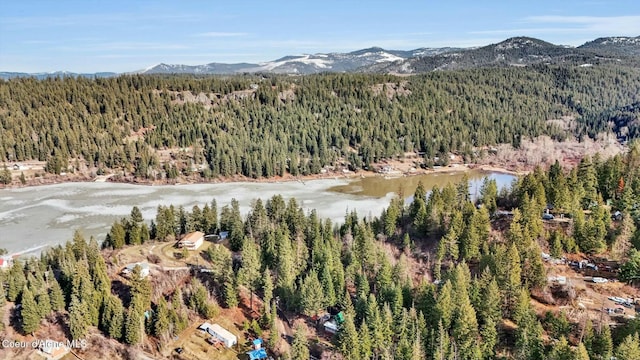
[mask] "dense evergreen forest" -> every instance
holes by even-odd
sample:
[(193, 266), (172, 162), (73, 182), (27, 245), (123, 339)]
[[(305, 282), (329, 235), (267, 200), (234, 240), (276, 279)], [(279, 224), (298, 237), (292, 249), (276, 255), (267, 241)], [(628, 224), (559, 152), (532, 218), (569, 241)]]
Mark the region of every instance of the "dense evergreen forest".
[[(609, 119), (599, 114), (637, 102), (640, 91), (640, 70), (629, 67), (602, 66), (584, 67), (536, 65), (524, 68), (500, 68), (434, 72), (409, 77), (363, 74), (326, 74), (310, 76), (253, 75), (229, 77), (159, 76), (122, 76), (114, 78), (52, 78), (41, 80), (22, 78), (0, 81), (0, 161), (22, 161), (33, 159), (47, 162), (46, 171), (57, 173), (81, 167), (81, 163), (98, 170), (114, 169), (143, 178), (175, 177), (196, 171), (206, 178), (239, 174), (253, 178), (287, 174), (317, 174), (323, 166), (341, 163), (354, 169), (367, 168), (379, 160), (400, 157), (407, 151), (422, 154), (428, 167), (437, 158), (445, 159), (451, 151), (472, 162), (477, 147), (508, 143), (518, 146), (522, 138), (545, 134), (559, 140), (575, 135), (581, 138), (609, 129)], [(579, 124), (569, 129), (548, 121), (566, 115), (576, 116)], [(175, 154), (184, 153), (181, 161), (162, 159), (156, 150), (171, 149)], [(636, 125), (625, 132), (631, 137), (637, 135)]]
[[(107, 274), (107, 262), (94, 238), (87, 243), (78, 232), (70, 243), (44, 252), (41, 257), (19, 262), (1, 276), (7, 290), (3, 299), (22, 304), (18, 323), (24, 333), (34, 333), (43, 318), (62, 313), (70, 338), (81, 339), (95, 326), (106, 336), (134, 346), (144, 340), (143, 334), (165, 339), (187, 327), (189, 316), (214, 317), (222, 307), (237, 307), (239, 290), (244, 288), (262, 299), (261, 319), (250, 327), (256, 333), (264, 333), (269, 349), (279, 339), (275, 298), (281, 299), (277, 306), (286, 312), (311, 316), (333, 306), (344, 311), (345, 319), (332, 342), (345, 359), (607, 359), (631, 360), (640, 358), (640, 319), (627, 320), (612, 329), (604, 320), (573, 323), (563, 311), (543, 313), (534, 311), (531, 300), (548, 290), (546, 268), (540, 253), (545, 250), (557, 258), (569, 253), (609, 254), (623, 263), (619, 279), (632, 282), (640, 276), (640, 145), (633, 143), (628, 153), (608, 159), (587, 158), (567, 173), (557, 164), (546, 171), (539, 169), (519, 179), (510, 190), (498, 191), (495, 181), (485, 181), (478, 199), (472, 202), (467, 181), (430, 191), (419, 185), (410, 204), (397, 197), (378, 218), (364, 218), (353, 212), (346, 214), (343, 225), (320, 219), (314, 211), (305, 213), (294, 199), (286, 200), (279, 196), (256, 201), (247, 216), (241, 216), (236, 200), (219, 208), (215, 201), (188, 209), (159, 205), (156, 217), (148, 225), (134, 206), (129, 217), (114, 223), (103, 246), (110, 252), (136, 243), (173, 241), (183, 233), (199, 229), (206, 232), (229, 231), (229, 246), (210, 246), (205, 257), (212, 272), (192, 278), (187, 286), (160, 293), (152, 291), (150, 279), (141, 277), (137, 267), (130, 282), (116, 286)], [(298, 329), (290, 354), (282, 355), (295, 359), (309, 359), (309, 340)], [(569, 227), (551, 226), (540, 218), (546, 208), (570, 218)], [(411, 272), (416, 260), (428, 255), (430, 268), (426, 276)], [(498, 209), (514, 209), (504, 229)], [(622, 220), (611, 221), (612, 211), (621, 211)]]

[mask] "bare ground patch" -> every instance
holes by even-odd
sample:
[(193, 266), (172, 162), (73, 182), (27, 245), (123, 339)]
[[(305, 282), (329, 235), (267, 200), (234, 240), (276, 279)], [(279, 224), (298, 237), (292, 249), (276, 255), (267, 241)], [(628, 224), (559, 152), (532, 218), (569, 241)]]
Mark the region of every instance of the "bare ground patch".
[(594, 140), (588, 138), (581, 142), (574, 140), (570, 140), (559, 142), (553, 140), (547, 136), (543, 136), (533, 139), (523, 139), (520, 149), (515, 149), (509, 144), (503, 144), (498, 146), (495, 150), (496, 154), (487, 156), (477, 161), (481, 165), (486, 165), (503, 167), (512, 170), (518, 171), (531, 169), (536, 166), (548, 166), (558, 160), (563, 167), (567, 167), (575, 165), (586, 155), (594, 156), (598, 152), (602, 158), (607, 158), (620, 153), (624, 150), (623, 146), (611, 135), (603, 134), (598, 139)]

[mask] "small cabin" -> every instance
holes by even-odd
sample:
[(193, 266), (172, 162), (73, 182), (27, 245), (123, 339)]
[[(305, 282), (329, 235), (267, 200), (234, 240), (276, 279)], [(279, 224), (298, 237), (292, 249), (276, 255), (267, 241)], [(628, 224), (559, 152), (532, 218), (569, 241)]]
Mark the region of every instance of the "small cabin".
[(253, 346), (253, 350), (250, 351), (246, 353), (249, 357), (249, 360), (258, 360), (267, 359), (268, 357), (266, 350), (262, 348), (262, 345), (263, 341), (261, 338), (257, 338), (252, 341)]
[(38, 348), (41, 355), (50, 360), (57, 360), (62, 358), (69, 353), (70, 349), (66, 346), (59, 342), (51, 340), (43, 340)]
[(133, 263), (128, 265), (122, 270), (121, 274), (125, 276), (131, 276), (133, 273), (136, 266), (140, 267), (140, 274), (141, 278), (145, 278), (150, 275), (150, 267), (148, 263), (144, 262), (140, 262), (138, 263)]
[(268, 356), (265, 350), (265, 349), (260, 348), (262, 349), (258, 349), (250, 351), (246, 353), (249, 357), (249, 360), (259, 360), (268, 359)]
[(338, 331), (338, 326), (337, 322), (333, 319), (328, 321), (323, 324), (324, 330), (326, 332), (332, 334), (336, 334)]

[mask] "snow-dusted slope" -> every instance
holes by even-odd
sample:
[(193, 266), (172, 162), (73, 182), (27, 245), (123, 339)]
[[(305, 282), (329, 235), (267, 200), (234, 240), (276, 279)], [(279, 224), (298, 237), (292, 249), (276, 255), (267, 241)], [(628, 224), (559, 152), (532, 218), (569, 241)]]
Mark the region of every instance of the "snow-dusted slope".
[(636, 56), (640, 56), (640, 36), (636, 37), (607, 37), (599, 38), (581, 45), (579, 48), (584, 50), (597, 52), (605, 55)]
[(637, 60), (630, 57), (640, 55), (640, 39), (619, 37), (598, 39), (577, 48), (552, 44), (538, 39), (526, 37), (513, 37), (499, 43), (472, 49), (458, 49), (444, 53), (414, 57), (398, 62), (375, 65), (360, 70), (367, 72), (396, 73), (411, 74), (439, 70), (448, 70), (485, 67), (508, 66), (524, 66), (536, 64), (564, 64), (571, 65), (596, 64), (614, 61), (619, 61), (618, 57), (626, 56), (628, 64), (637, 64)]
[[(132, 73), (145, 74), (203, 74), (266, 73), (299, 74), (309, 74), (325, 72), (351, 72), (418, 73), (428, 71), (493, 66), (523, 66), (539, 63), (561, 63), (587, 66), (608, 61), (622, 62), (634, 66), (640, 66), (640, 37), (606, 37), (596, 39), (578, 47), (556, 45), (537, 39), (526, 37), (515, 37), (496, 44), (471, 48), (420, 48), (412, 50), (387, 50), (376, 46), (347, 53), (323, 53), (286, 56), (276, 60), (259, 63), (212, 63), (200, 65), (168, 64), (161, 63)], [(104, 77), (118, 75), (114, 73), (78, 74), (63, 72), (30, 74), (24, 73), (0, 72), (0, 78), (24, 77), (29, 76), (40, 78), (60, 76), (73, 76)]]
[(243, 63), (239, 64), (227, 64), (215, 63), (193, 66), (176, 64), (178, 65), (159, 64), (140, 71), (138, 73), (154, 74), (159, 73), (183, 73), (206, 74), (255, 73), (255, 72), (301, 74), (308, 74), (324, 72), (349, 72), (376, 64), (384, 64), (402, 61), (415, 56), (421, 56), (444, 53), (458, 49), (448, 48), (438, 49), (424, 48), (407, 51), (390, 50), (374, 47), (347, 53), (328, 53), (308, 54), (288, 56), (272, 61), (256, 64)]

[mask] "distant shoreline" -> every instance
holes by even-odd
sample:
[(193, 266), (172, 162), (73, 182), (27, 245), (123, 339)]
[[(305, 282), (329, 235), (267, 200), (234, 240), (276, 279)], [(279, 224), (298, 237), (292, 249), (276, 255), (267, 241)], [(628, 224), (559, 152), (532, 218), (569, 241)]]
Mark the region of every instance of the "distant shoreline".
[(207, 179), (200, 177), (186, 177), (180, 178), (175, 181), (167, 179), (159, 180), (149, 180), (129, 176), (123, 177), (116, 174), (101, 175), (94, 177), (84, 174), (76, 174), (56, 175), (48, 174), (30, 179), (24, 184), (14, 181), (9, 185), (0, 185), (0, 190), (21, 189), (49, 185), (68, 183), (84, 183), (88, 182), (111, 183), (116, 183), (147, 186), (157, 186), (203, 184), (251, 183), (305, 182), (314, 180), (333, 179), (351, 180), (359, 178), (378, 177), (416, 176), (443, 173), (458, 173), (476, 170), (486, 172), (492, 172), (518, 176), (528, 173), (528, 171), (516, 171), (497, 166), (469, 164), (452, 164), (452, 165), (427, 169), (418, 169), (414, 171), (397, 171), (388, 174), (365, 170), (342, 172), (334, 171), (323, 173), (300, 176), (295, 176), (288, 174), (282, 177), (278, 176), (267, 178), (253, 178), (237, 175), (232, 177)]

